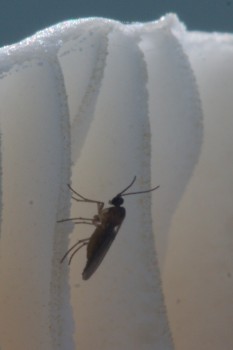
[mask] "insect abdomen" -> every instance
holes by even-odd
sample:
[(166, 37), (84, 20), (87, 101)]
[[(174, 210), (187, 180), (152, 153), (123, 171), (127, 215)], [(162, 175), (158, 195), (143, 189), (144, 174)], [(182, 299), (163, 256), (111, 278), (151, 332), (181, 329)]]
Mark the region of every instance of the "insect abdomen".
[[(115, 238), (118, 231), (114, 230), (114, 227), (110, 227), (103, 233), (105, 234), (100, 235), (94, 240), (93, 241), (93, 245), (90, 243), (92, 243), (90, 240), (87, 250), (88, 259), (85, 267), (82, 274), (83, 279), (86, 280), (90, 278), (93, 273), (94, 273), (101, 263), (108, 251)], [(94, 236), (96, 231), (91, 238), (95, 238)], [(101, 227), (99, 227), (95, 230), (97, 230)]]

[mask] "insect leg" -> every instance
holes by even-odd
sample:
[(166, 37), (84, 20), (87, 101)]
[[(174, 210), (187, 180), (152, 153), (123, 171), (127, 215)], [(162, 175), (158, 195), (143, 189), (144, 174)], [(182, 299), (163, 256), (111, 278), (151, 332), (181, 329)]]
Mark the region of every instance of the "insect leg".
[(78, 217), (76, 218), (70, 218), (59, 220), (58, 219), (57, 223), (67, 222), (65, 221), (70, 221), (81, 220), (87, 222), (85, 221), (89, 221), (93, 222), (93, 218), (88, 218)]
[(102, 209), (104, 205), (104, 202), (99, 201), (90, 199), (83, 196), (77, 192), (72, 188), (70, 184), (67, 184), (68, 188), (72, 191), (71, 192), (81, 199), (79, 199), (74, 196), (72, 196), (72, 200), (73, 199), (78, 202), (83, 202), (96, 203), (98, 208), (98, 204)]
[(75, 250), (71, 255), (68, 262), (68, 264), (69, 266), (74, 256), (83, 246), (88, 245), (88, 242), (84, 242), (81, 246), (76, 249)]
[(60, 263), (64, 263), (63, 262), (68, 255), (74, 248), (80, 244), (82, 245), (77, 249), (74, 251), (76, 252), (84, 246), (88, 244), (90, 238), (85, 238), (87, 239), (82, 239), (77, 242), (70, 248), (68, 250), (64, 255), (60, 261)]
[[(99, 215), (94, 215), (94, 217), (92, 218), (82, 218), (84, 217), (71, 218), (59, 220), (56, 222), (60, 223), (70, 221), (75, 221), (74, 223), (75, 225), (78, 224), (84, 224), (93, 225), (97, 227), (101, 223), (99, 217)], [(79, 221), (80, 219), (82, 221)], [(78, 221), (76, 221), (77, 219)]]

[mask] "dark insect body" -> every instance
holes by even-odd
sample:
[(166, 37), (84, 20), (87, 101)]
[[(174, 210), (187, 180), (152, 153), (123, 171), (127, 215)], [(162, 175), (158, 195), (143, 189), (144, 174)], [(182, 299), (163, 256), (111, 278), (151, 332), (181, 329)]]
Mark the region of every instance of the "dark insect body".
[(70, 264), (74, 256), (82, 247), (87, 246), (87, 262), (82, 274), (83, 281), (90, 278), (99, 266), (107, 253), (119, 230), (126, 215), (126, 209), (122, 205), (124, 201), (123, 196), (150, 192), (156, 190), (159, 186), (148, 190), (136, 192), (125, 193), (133, 184), (136, 179), (136, 175), (132, 182), (122, 191), (111, 200), (109, 202), (112, 206), (104, 209), (104, 202), (92, 200), (84, 197), (72, 189), (72, 186), (68, 185), (73, 194), (72, 197), (75, 201), (80, 202), (96, 203), (97, 205), (98, 214), (91, 218), (84, 218), (80, 217), (60, 220), (57, 222), (74, 221), (74, 224), (83, 224), (94, 225), (96, 227), (91, 237), (80, 240), (71, 247), (65, 254), (61, 260), (61, 264), (71, 252), (68, 263)]

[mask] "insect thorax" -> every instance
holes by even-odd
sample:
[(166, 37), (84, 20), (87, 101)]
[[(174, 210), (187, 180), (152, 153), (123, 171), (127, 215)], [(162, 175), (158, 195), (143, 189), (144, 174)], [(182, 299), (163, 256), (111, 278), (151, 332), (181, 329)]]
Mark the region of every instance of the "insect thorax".
[(126, 211), (124, 207), (109, 207), (105, 209), (104, 209), (102, 213), (102, 223), (105, 224), (110, 224), (113, 226), (117, 226), (121, 224), (125, 217), (126, 213)]

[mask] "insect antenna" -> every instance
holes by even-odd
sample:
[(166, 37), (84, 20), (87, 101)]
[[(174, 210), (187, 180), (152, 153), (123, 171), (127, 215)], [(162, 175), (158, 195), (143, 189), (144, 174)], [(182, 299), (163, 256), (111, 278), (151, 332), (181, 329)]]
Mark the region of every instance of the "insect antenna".
[(122, 194), (121, 195), (121, 196), (125, 196), (130, 195), (139, 194), (151, 192), (159, 188), (160, 186), (159, 185), (151, 189), (142, 191), (133, 192)]
[(120, 196), (131, 187), (134, 183), (136, 179), (136, 177), (135, 175), (131, 183), (122, 191), (117, 195)]

